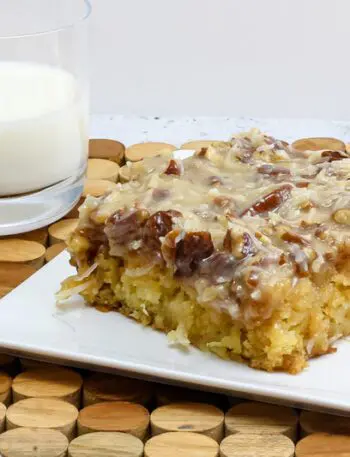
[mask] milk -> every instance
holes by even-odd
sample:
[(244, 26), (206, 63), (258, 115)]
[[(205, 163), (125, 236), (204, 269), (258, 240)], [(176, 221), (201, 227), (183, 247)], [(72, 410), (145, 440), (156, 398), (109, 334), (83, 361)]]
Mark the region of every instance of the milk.
[(77, 82), (71, 74), (63, 70), (45, 65), (30, 63), (0, 61), (0, 196), (10, 196), (35, 191), (54, 184), (73, 176), (84, 166), (87, 153), (87, 139), (86, 100), (81, 96)]

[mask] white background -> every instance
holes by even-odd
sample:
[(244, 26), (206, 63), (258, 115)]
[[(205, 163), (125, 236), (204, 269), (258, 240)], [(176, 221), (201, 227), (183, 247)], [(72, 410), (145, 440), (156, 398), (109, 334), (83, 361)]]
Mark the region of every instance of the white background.
[(150, 115), (187, 115), (289, 117), (308, 117), (350, 120), (349, 29), (350, 0), (92, 0), (94, 9), (91, 24), (91, 58), (92, 112)]

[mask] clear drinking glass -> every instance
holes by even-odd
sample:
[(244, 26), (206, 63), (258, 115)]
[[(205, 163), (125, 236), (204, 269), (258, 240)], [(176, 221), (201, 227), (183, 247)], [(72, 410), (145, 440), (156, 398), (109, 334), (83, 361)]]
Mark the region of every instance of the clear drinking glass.
[(89, 0), (0, 0), (0, 235), (26, 232), (49, 224), (62, 217), (78, 202), (83, 188), (83, 179), (86, 168), (88, 148), (88, 81), (87, 54), (88, 20), (91, 10)]

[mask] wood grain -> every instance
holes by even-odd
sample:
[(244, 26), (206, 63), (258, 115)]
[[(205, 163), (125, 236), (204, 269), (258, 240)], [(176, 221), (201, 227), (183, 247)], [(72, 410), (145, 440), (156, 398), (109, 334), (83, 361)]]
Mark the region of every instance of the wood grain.
[(321, 433), (310, 435), (297, 443), (295, 457), (350, 457), (350, 436), (336, 435)]
[(316, 137), (312, 138), (304, 138), (296, 140), (292, 144), (292, 149), (303, 152), (303, 151), (334, 150), (346, 151), (346, 146), (344, 142), (340, 140), (334, 138), (328, 137)]
[(0, 237), (0, 239), (11, 239), (18, 238), (29, 241), (34, 241), (39, 243), (43, 245), (43, 246), (47, 246), (48, 238), (48, 231), (46, 227), (29, 232), (23, 233), (19, 235), (12, 235), (4, 237)]
[(122, 432), (131, 434), (142, 440), (146, 439), (149, 423), (149, 412), (143, 406), (129, 402), (104, 402), (91, 405), (86, 407), (80, 411), (78, 419), (78, 435), (82, 435), (88, 433), (102, 431)]
[(197, 151), (201, 150), (202, 148), (206, 148), (210, 146), (214, 143), (218, 141), (219, 140), (192, 140), (194, 141), (190, 141), (183, 144), (180, 149), (194, 150)]
[(196, 433), (190, 432), (169, 432), (151, 438), (146, 444), (145, 447), (144, 457), (217, 457), (219, 454), (219, 446), (217, 442), (210, 437)]
[(12, 378), (5, 372), (0, 372), (0, 403), (5, 404), (3, 405), (9, 406), (11, 402), (12, 397), (11, 392)]
[(237, 433), (254, 434), (266, 435), (269, 434), (282, 434), (294, 440), (296, 439), (296, 435), (298, 420), (296, 412), (290, 408), (255, 402), (246, 402), (234, 406), (225, 414), (225, 436)]
[(67, 437), (60, 432), (55, 430), (50, 430), (30, 428), (17, 428), (6, 432), (0, 436), (0, 454), (4, 457), (67, 457), (68, 441)]
[(295, 448), (293, 442), (285, 436), (281, 435), (250, 435), (252, 434), (247, 435), (243, 433), (239, 433), (237, 434), (228, 436), (221, 442), (220, 449), (220, 456), (223, 457), (294, 457)]
[(114, 162), (108, 160), (102, 159), (89, 159), (87, 169), (87, 179), (94, 179), (98, 180), (100, 179), (110, 181), (115, 183), (117, 181), (119, 173), (119, 165)]
[(141, 440), (129, 434), (116, 432), (96, 432), (79, 436), (72, 441), (69, 446), (68, 453), (68, 457), (143, 457), (143, 444)]
[(6, 415), (6, 426), (8, 430), (20, 427), (24, 427), (44, 429), (54, 429), (62, 432), (67, 437), (69, 441), (75, 437), (76, 427), (76, 422), (78, 415), (78, 409), (71, 404), (60, 400), (40, 398), (29, 398), (13, 404), (8, 408)]
[(50, 245), (55, 245), (53, 244), (59, 243), (66, 242), (71, 234), (76, 228), (78, 224), (78, 219), (64, 219), (54, 224), (49, 227), (49, 233)]
[(115, 162), (119, 165), (121, 165), (124, 163), (125, 155), (125, 146), (120, 142), (115, 140), (107, 139), (90, 139), (89, 144), (89, 158), (106, 159)]
[(47, 248), (45, 255), (45, 260), (46, 262), (50, 262), (52, 260), (58, 255), (65, 250), (67, 246), (66, 243), (62, 242), (61, 243), (57, 243)]
[(30, 265), (36, 269), (39, 269), (44, 263), (45, 249), (46, 248), (39, 243), (33, 241), (29, 241), (15, 238), (17, 239), (6, 239), (0, 240), (0, 267), (5, 265), (2, 264), (14, 263)]
[(300, 424), (301, 432), (302, 436), (306, 436), (310, 434), (315, 433), (321, 432), (333, 434), (350, 434), (350, 417), (342, 417), (321, 413), (306, 411), (302, 411), (300, 417)]
[(23, 264), (7, 262), (2, 262), (0, 265), (0, 288), (7, 289), (10, 291), (19, 285), (27, 279), (38, 270), (35, 266), (28, 264)]
[(185, 403), (175, 403), (162, 406), (153, 411), (151, 415), (151, 425), (152, 435), (156, 435), (167, 432), (180, 431), (184, 432), (188, 431), (200, 433), (212, 438), (219, 443), (223, 437), (224, 429), (224, 413), (213, 405), (191, 402)]
[(91, 196), (95, 197), (99, 197), (117, 188), (117, 184), (110, 181), (104, 180), (96, 180), (86, 179), (84, 184), (83, 197)]
[(152, 391), (151, 384), (144, 381), (106, 374), (98, 373), (94, 373), (85, 380), (83, 392), (83, 405), (88, 406), (97, 403), (109, 401), (125, 401), (139, 403), (145, 405), (149, 404), (152, 396)]
[(12, 386), (13, 403), (28, 398), (53, 398), (68, 402), (79, 408), (80, 404), (80, 394), (83, 381), (81, 375), (72, 370), (58, 367), (53, 368), (42, 368), (25, 371), (14, 378)]
[(169, 153), (177, 149), (175, 146), (167, 143), (157, 142), (146, 142), (142, 143), (134, 144), (128, 147), (125, 152), (126, 160), (134, 162), (147, 158), (154, 157), (161, 154), (165, 153)]

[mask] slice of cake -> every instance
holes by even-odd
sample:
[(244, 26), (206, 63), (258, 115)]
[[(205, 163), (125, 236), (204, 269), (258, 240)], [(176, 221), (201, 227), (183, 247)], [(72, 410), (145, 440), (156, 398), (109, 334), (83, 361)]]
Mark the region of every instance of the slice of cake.
[(197, 152), (194, 156), (181, 161), (169, 155), (164, 155), (129, 165), (128, 181), (102, 198), (88, 197), (80, 212), (80, 222), (69, 242), (69, 249), (78, 274), (64, 281), (59, 297), (63, 299), (75, 293), (80, 293), (88, 303), (100, 309), (114, 310), (167, 333), (171, 341), (182, 344), (191, 344), (227, 359), (243, 361), (256, 368), (296, 373), (304, 368), (309, 358), (332, 352), (332, 342), (350, 333), (350, 157), (344, 150), (303, 150), (294, 148), (255, 129), (233, 137), (230, 142), (214, 144)]

